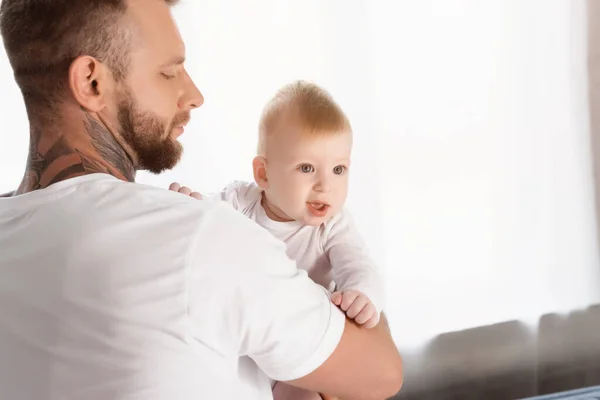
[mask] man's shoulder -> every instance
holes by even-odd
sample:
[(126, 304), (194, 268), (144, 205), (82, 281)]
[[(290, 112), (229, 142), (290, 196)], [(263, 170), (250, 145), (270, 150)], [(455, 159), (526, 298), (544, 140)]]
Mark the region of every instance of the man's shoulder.
[(278, 252), (281, 248), (285, 249), (285, 243), (275, 237), (266, 229), (250, 218), (235, 209), (226, 202), (205, 202), (211, 204), (211, 212), (205, 216), (205, 223), (213, 228), (213, 233), (218, 237), (226, 238), (231, 245), (239, 245), (242, 249), (259, 248), (263, 250), (270, 247), (276, 247)]
[(139, 227), (150, 234), (154, 234), (161, 229), (165, 234), (183, 229), (189, 233), (203, 219), (212, 214), (226, 212), (219, 203), (204, 202), (176, 192), (150, 185), (106, 179), (87, 182), (78, 185), (70, 195), (64, 196), (63, 202), (76, 210), (83, 220), (89, 220), (100, 225), (115, 226), (121, 226), (126, 225), (132, 229)]
[[(151, 207), (157, 210), (161, 209), (178, 210), (192, 218), (197, 220), (204, 232), (209, 232), (214, 239), (221, 238), (226, 239), (231, 244), (239, 244), (245, 247), (252, 246), (274, 245), (278, 247), (284, 244), (277, 240), (265, 229), (233, 208), (229, 203), (222, 201), (210, 201), (198, 200), (176, 192), (136, 183), (127, 189), (135, 192), (136, 201), (139, 206)], [(244, 187), (253, 191), (257, 190), (257, 185), (243, 183)]]
[(287, 256), (285, 243), (277, 238), (269, 231), (225, 202), (206, 202), (211, 204), (210, 212), (206, 212), (203, 216), (194, 242), (197, 247), (197, 253), (204, 263), (246, 269), (255, 273), (280, 274), (291, 274), (296, 270), (296, 264)]
[(136, 209), (158, 209), (175, 207), (176, 208), (186, 208), (192, 211), (196, 209), (200, 209), (198, 200), (185, 195), (162, 188), (146, 184), (126, 182), (115, 180), (97, 182), (91, 182), (81, 185), (79, 189), (82, 192), (88, 192), (94, 195), (99, 196), (98, 199), (114, 202), (124, 208), (134, 211)]
[[(223, 257), (235, 256), (246, 257), (258, 256), (258, 253), (285, 253), (285, 244), (277, 239), (268, 231), (236, 210), (228, 202), (198, 200), (179, 193), (148, 185), (115, 181), (110, 181), (103, 185), (96, 185), (92, 188), (81, 188), (82, 192), (90, 192), (87, 201), (93, 203), (93, 207), (101, 213), (101, 217), (118, 224), (122, 221), (138, 221), (133, 225), (143, 227), (147, 235), (162, 232), (165, 237), (178, 232), (190, 234), (191, 245), (197, 245), (209, 253), (218, 248), (228, 249), (227, 254), (223, 253)], [(211, 250), (206, 248), (212, 246)]]

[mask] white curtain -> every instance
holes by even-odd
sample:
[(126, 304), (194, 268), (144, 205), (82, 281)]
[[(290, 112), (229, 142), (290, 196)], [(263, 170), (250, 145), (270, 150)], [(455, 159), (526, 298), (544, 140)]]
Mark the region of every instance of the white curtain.
[[(569, 310), (600, 302), (600, 272), (591, 157), (587, 77), (586, 5), (584, 0), (395, 0), (307, 0), (185, 1), (174, 10), (187, 46), (189, 71), (206, 97), (205, 105), (196, 112), (183, 139), (187, 154), (176, 169), (159, 177), (140, 173), (138, 181), (166, 188), (174, 179), (201, 191), (215, 191), (232, 179), (251, 179), (251, 160), (255, 152), (257, 122), (262, 106), (278, 87), (296, 78), (314, 81), (330, 91), (350, 116), (356, 135), (349, 206), (376, 260), (382, 264), (387, 274), (388, 314), (398, 346), (417, 346), (439, 333), (513, 319), (533, 321), (544, 312)], [(26, 116), (4, 54), (0, 58), (0, 193), (14, 189), (21, 178), (26, 157), (28, 134)]]

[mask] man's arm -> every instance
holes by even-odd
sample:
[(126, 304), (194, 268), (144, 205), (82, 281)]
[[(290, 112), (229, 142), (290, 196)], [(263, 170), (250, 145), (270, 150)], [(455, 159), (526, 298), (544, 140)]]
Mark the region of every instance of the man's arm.
[(383, 314), (380, 322), (374, 329), (367, 329), (357, 326), (354, 322), (347, 320), (342, 338), (332, 355), (319, 367), (311, 373), (302, 378), (286, 382), (292, 385), (338, 397), (345, 400), (360, 399), (367, 399), (382, 400), (393, 396), (400, 391), (403, 380), (402, 360), (395, 344), (392, 339), (386, 318)]
[(237, 212), (216, 202), (210, 213), (205, 214), (197, 235), (196, 245), (192, 253), (188, 299), (188, 312), (197, 327), (198, 339), (224, 354), (235, 354), (252, 358), (258, 367), (272, 379), (343, 398), (382, 399), (398, 391), (402, 380), (401, 361), (385, 322), (370, 330), (361, 328), (347, 321), (344, 315), (332, 302), (326, 289), (310, 280), (306, 272), (297, 268), (296, 263), (287, 256), (285, 244), (264, 229)]

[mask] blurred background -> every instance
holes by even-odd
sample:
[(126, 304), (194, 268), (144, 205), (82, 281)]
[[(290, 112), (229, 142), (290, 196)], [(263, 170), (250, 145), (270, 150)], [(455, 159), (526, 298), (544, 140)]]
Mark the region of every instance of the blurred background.
[[(177, 168), (160, 176), (140, 173), (137, 181), (165, 188), (175, 180), (203, 192), (218, 190), (233, 179), (252, 180), (251, 161), (255, 153), (258, 117), (264, 104), (280, 86), (297, 79), (309, 80), (326, 88), (346, 111), (356, 132), (348, 205), (374, 257), (386, 272), (389, 318), (394, 338), (405, 356), (407, 379), (401, 398), (510, 399), (600, 383), (600, 312), (592, 306), (600, 303), (600, 267), (596, 191), (600, 182), (593, 171), (600, 171), (600, 140), (593, 135), (600, 120), (597, 83), (600, 77), (600, 0), (257, 0), (185, 1), (173, 9), (187, 47), (187, 69), (205, 96), (205, 105), (196, 111), (182, 140), (186, 154)], [(0, 54), (0, 193), (14, 190), (22, 178), (28, 149), (28, 124), (23, 103), (3, 50)]]

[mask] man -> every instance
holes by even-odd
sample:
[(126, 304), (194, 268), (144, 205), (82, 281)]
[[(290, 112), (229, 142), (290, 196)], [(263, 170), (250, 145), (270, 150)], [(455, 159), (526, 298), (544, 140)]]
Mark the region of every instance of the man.
[(13, 400), (50, 399), (271, 399), (268, 377), (303, 388), (343, 398), (378, 399), (389, 397), (399, 390), (402, 379), (401, 359), (391, 339), (385, 319), (373, 330), (362, 329), (347, 321), (322, 288), (312, 283), (286, 256), (283, 244), (225, 204), (203, 202), (172, 192), (133, 183), (137, 170), (144, 169), (157, 173), (175, 166), (182, 153), (178, 140), (193, 110), (204, 101), (184, 67), (185, 49), (169, 10), (174, 0), (3, 0), (0, 6), (0, 27), (6, 51), (23, 94), (30, 122), (30, 147), (24, 179), (13, 195), (0, 200), (0, 398)]

